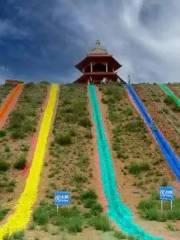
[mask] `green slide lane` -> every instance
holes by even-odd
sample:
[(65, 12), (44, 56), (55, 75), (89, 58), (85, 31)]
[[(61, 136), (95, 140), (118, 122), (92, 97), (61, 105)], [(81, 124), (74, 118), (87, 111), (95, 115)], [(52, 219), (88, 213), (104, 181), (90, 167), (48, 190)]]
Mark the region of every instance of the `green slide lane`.
[(159, 86), (165, 93), (167, 95), (173, 100), (178, 107), (180, 107), (180, 98), (177, 97), (174, 93), (166, 84), (162, 83), (157, 85), (159, 85)]
[(104, 194), (106, 198), (108, 205), (108, 210), (107, 214), (120, 229), (127, 235), (135, 237), (140, 240), (158, 240), (163, 238), (153, 236), (145, 231), (138, 225), (136, 224), (134, 220), (132, 211), (124, 204), (119, 193), (114, 169), (113, 162), (109, 145), (107, 139), (104, 127), (101, 113), (99, 103), (96, 92), (96, 89), (94, 85), (88, 85), (88, 88), (90, 99), (93, 115), (93, 120), (95, 125), (96, 131), (96, 138), (98, 149), (99, 160), (101, 175), (101, 180), (103, 188)]

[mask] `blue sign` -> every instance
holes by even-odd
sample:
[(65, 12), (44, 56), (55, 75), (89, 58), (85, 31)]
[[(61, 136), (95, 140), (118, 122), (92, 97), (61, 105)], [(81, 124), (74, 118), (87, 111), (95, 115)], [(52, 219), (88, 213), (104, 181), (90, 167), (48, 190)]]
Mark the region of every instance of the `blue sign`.
[(167, 200), (171, 201), (174, 200), (174, 187), (172, 186), (161, 186), (160, 189), (160, 199), (163, 200)]
[(55, 192), (55, 196), (54, 199), (55, 205), (59, 206), (64, 205), (69, 205), (71, 203), (71, 199), (70, 194), (71, 193), (62, 191), (60, 192)]

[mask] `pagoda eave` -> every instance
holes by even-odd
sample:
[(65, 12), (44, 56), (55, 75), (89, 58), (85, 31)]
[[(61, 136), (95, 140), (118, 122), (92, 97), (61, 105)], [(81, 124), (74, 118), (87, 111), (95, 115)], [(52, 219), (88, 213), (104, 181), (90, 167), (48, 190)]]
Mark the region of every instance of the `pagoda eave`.
[(82, 60), (77, 64), (75, 66), (78, 70), (82, 71), (83, 68), (91, 62), (97, 61), (104, 62), (102, 61), (107, 61), (112, 64), (114, 65), (114, 70), (116, 70), (123, 66), (115, 60), (112, 55), (102, 55), (94, 54), (92, 55), (87, 55), (87, 57)]
[(114, 81), (116, 81), (119, 77), (116, 73), (112, 72), (99, 72), (95, 73), (87, 73), (83, 74), (80, 78), (75, 81), (77, 83), (88, 83), (90, 80), (91, 78), (93, 82), (95, 83), (99, 83), (104, 79), (102, 78), (106, 78), (109, 82), (109, 80)]

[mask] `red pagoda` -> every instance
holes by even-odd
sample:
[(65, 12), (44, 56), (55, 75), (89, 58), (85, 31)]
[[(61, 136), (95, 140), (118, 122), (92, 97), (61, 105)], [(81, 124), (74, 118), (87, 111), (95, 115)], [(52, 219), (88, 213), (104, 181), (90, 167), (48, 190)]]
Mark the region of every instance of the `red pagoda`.
[(118, 82), (122, 81), (116, 72), (121, 66), (121, 65), (118, 61), (113, 58), (113, 56), (108, 53), (106, 49), (102, 47), (100, 42), (98, 39), (96, 42), (96, 47), (92, 49), (84, 59), (75, 66), (75, 67), (83, 73), (81, 77), (74, 82), (79, 83), (93, 83), (98, 84), (102, 82), (107, 83), (111, 81), (118, 81)]

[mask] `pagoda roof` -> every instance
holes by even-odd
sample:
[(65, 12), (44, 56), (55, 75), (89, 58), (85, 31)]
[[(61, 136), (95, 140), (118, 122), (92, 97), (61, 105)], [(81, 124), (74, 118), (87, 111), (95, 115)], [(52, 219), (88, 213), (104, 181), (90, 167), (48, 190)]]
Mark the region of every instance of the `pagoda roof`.
[(100, 41), (98, 40), (97, 39), (95, 48), (91, 49), (89, 53), (87, 54), (90, 55), (109, 55), (107, 50), (103, 47), (102, 46)]
[(114, 65), (114, 69), (116, 70), (122, 66), (118, 61), (114, 59), (112, 55), (109, 54), (107, 50), (103, 47), (102, 46), (99, 40), (97, 40), (96, 43), (96, 47), (90, 50), (90, 51), (85, 58), (80, 61), (79, 63), (74, 66), (81, 71), (82, 69), (92, 61), (98, 61), (96, 60), (103, 61), (107, 61), (113, 64)]

